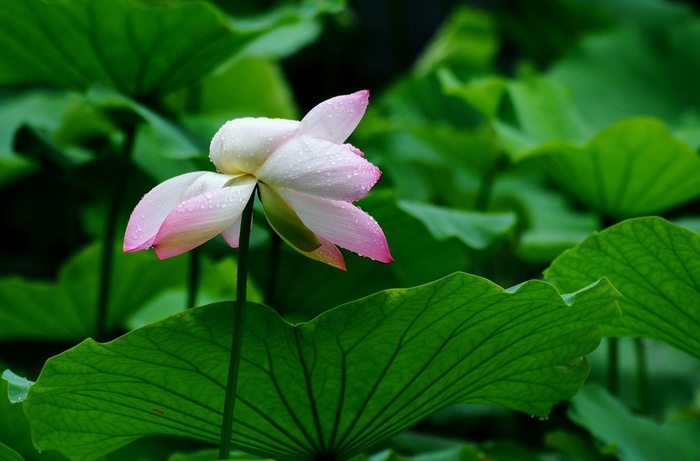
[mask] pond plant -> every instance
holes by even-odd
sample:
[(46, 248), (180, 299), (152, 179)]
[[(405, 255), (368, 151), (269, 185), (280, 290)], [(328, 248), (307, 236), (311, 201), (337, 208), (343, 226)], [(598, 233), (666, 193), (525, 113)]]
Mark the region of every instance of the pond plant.
[(553, 0), (494, 4), (437, 2), (424, 10), (399, 1), (369, 6), (360, 1), (6, 0), (0, 14), (0, 210), (5, 244), (0, 251), (0, 358), (7, 397), (0, 404), (0, 460), (304, 460), (323, 461), (696, 460), (700, 434), (700, 85), (700, 18), (691, 3)]

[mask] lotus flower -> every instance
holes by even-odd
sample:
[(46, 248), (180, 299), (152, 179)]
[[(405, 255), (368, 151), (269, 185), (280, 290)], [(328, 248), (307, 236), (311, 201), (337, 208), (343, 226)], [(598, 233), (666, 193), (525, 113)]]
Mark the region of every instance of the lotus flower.
[(351, 203), (363, 197), (374, 185), (382, 172), (363, 157), (363, 153), (345, 141), (359, 123), (367, 107), (369, 91), (360, 91), (353, 94), (335, 97), (315, 106), (301, 121), (261, 118), (241, 118), (227, 122), (215, 135), (210, 146), (210, 158), (219, 172), (192, 172), (172, 178), (158, 185), (143, 197), (134, 210), (127, 226), (123, 251), (134, 251), (153, 247), (159, 259), (164, 259), (192, 250), (220, 233), (232, 248), (238, 247), (242, 212), (254, 191), (258, 190), (265, 214), (272, 228), (289, 244), (304, 255), (344, 270), (346, 265), (337, 245), (361, 255), (383, 262), (392, 261), (385, 236), (375, 219)]

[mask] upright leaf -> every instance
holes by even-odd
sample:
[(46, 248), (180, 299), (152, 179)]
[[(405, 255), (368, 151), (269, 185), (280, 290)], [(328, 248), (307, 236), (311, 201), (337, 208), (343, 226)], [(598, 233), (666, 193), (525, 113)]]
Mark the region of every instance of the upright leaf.
[(501, 138), (504, 148), (513, 159), (518, 159), (527, 152), (547, 142), (558, 141), (577, 143), (585, 141), (591, 134), (590, 129), (573, 106), (565, 87), (558, 82), (545, 77), (529, 76), (512, 82), (508, 86), (508, 91), (511, 113), (504, 111), (504, 120), (496, 121), (494, 125)]
[(601, 277), (607, 277), (623, 296), (620, 302), (623, 315), (604, 328), (608, 336), (644, 337), (666, 342), (700, 359), (700, 234), (655, 217), (628, 220), (591, 236), (576, 247), (563, 253), (545, 272), (545, 276), (564, 290), (594, 281)]
[(450, 238), (456, 238), (469, 247), (476, 250), (484, 250), (494, 245), (498, 240), (502, 240), (513, 230), (517, 220), (513, 213), (486, 213), (451, 209), (418, 202), (400, 201), (399, 206), (402, 210), (420, 221), (426, 226), (436, 240), (444, 241)]
[[(251, 303), (247, 316), (233, 437), (234, 446), (251, 453), (282, 460), (317, 459), (322, 456), (345, 460), (403, 431), (440, 408), (456, 402), (481, 403), (504, 406), (542, 416), (547, 414), (555, 402), (574, 396), (590, 371), (584, 355), (597, 347), (601, 324), (618, 314), (615, 291), (605, 280), (563, 299), (550, 284), (534, 280), (508, 292), (486, 280), (465, 274), (457, 274), (414, 289), (386, 291), (328, 311), (309, 323), (290, 325), (267, 307)], [(92, 460), (141, 436), (160, 434), (182, 436), (215, 443), (219, 436), (232, 322), (231, 304), (215, 304), (187, 311), (132, 332), (110, 343), (101, 344), (88, 340), (49, 361), (24, 403), (37, 446), (44, 450), (58, 449), (74, 460)]]
[(659, 121), (651, 118), (633, 118), (620, 121), (602, 130), (583, 148), (562, 144), (550, 144), (538, 149), (533, 158), (543, 166), (557, 183), (584, 204), (602, 213), (619, 218), (633, 217), (665, 211), (700, 195), (700, 159), (694, 149), (674, 137), (670, 131)]

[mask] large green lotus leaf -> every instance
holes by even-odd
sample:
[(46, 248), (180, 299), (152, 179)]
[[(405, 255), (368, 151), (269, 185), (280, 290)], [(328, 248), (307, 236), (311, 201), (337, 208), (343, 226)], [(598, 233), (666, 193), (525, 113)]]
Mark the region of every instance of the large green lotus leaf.
[(545, 272), (545, 276), (564, 290), (594, 281), (601, 277), (607, 277), (623, 296), (620, 303), (624, 315), (607, 326), (604, 333), (611, 336), (645, 337), (665, 342), (700, 359), (700, 255), (700, 235), (657, 217), (648, 217), (627, 220), (590, 237), (574, 248), (563, 253)]
[(531, 158), (540, 163), (557, 183), (584, 204), (604, 214), (618, 218), (634, 217), (661, 212), (683, 203), (700, 195), (700, 159), (694, 149), (675, 138), (669, 130), (658, 120), (647, 118), (634, 118), (620, 121), (602, 130), (583, 148), (560, 144), (551, 144), (538, 149)]
[(0, 61), (0, 84), (46, 84), (82, 90), (91, 85), (98, 83), (114, 88), (125, 94), (141, 97), (167, 93), (199, 79), (211, 71), (219, 64), (276, 27), (293, 24), (304, 18), (298, 11), (286, 9), (258, 20), (233, 22), (211, 4), (204, 2), (151, 2), (124, 0), (62, 0), (51, 2), (36, 0), (7, 0), (0, 12), (0, 45), (4, 49)]
[(618, 459), (625, 461), (656, 461), (660, 460), (691, 461), (697, 460), (698, 450), (697, 442), (700, 438), (700, 419), (668, 421), (660, 424), (647, 417), (634, 415), (625, 405), (599, 386), (587, 384), (573, 400), (568, 416), (576, 423), (585, 428), (604, 444), (606, 451), (614, 451)]
[[(459, 273), (417, 288), (386, 291), (330, 310), (308, 323), (291, 325), (266, 306), (248, 303), (235, 419), (232, 439), (234, 446), (246, 452), (281, 460), (330, 458), (347, 459), (408, 428), (440, 408), (456, 402), (498, 405), (544, 417), (555, 402), (574, 396), (590, 372), (584, 355), (596, 348), (600, 339), (600, 325), (618, 314), (615, 289), (604, 279), (572, 295), (562, 296), (546, 282), (530, 281), (508, 291), (480, 277)], [(232, 304), (222, 303), (189, 310), (132, 332), (103, 345), (90, 339), (48, 361), (23, 404), (32, 426), (35, 444), (42, 450), (59, 450), (76, 461), (94, 459), (144, 435), (169, 434), (215, 443), (219, 436), (232, 324)]]

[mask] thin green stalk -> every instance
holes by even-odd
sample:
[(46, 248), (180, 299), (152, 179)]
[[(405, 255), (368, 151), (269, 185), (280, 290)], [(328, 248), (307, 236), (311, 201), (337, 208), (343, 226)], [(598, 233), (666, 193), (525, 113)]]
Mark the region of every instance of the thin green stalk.
[(189, 264), (188, 271), (189, 269), (187, 288), (187, 301), (186, 305), (187, 309), (195, 307), (199, 283), (200, 265), (200, 255), (199, 248), (195, 248), (189, 252)]
[(276, 297), (277, 283), (279, 271), (279, 267), (281, 248), (281, 239), (278, 234), (271, 229), (270, 258), (270, 264), (269, 275), (265, 297), (265, 304), (274, 308), (280, 315), (284, 315), (282, 308), (276, 305)]
[(121, 207), (125, 192), (127, 179), (131, 162), (131, 158), (137, 126), (135, 123), (130, 123), (125, 129), (125, 138), (119, 158), (113, 191), (106, 218), (103, 241), (96, 316), (95, 321), (95, 339), (101, 341), (106, 340), (108, 307), (110, 293), (113, 262), (114, 244), (116, 236), (117, 218)]
[(647, 415), (651, 414), (651, 397), (647, 359), (645, 346), (641, 338), (635, 338), (634, 341), (637, 371), (636, 369), (637, 390), (639, 410), (641, 414)]
[(252, 221), (252, 216), (255, 194), (253, 192), (242, 214), (241, 227), (239, 241), (239, 252), (237, 274), (237, 285), (236, 302), (234, 306), (234, 318), (231, 350), (225, 396), (225, 400), (222, 421), (219, 454), (219, 460), (229, 459), (231, 444), (236, 394), (241, 358), (246, 303), (249, 241)]
[(612, 337), (608, 339), (608, 357), (607, 370), (606, 385), (608, 390), (612, 395), (617, 396), (619, 395), (619, 342), (618, 338)]

